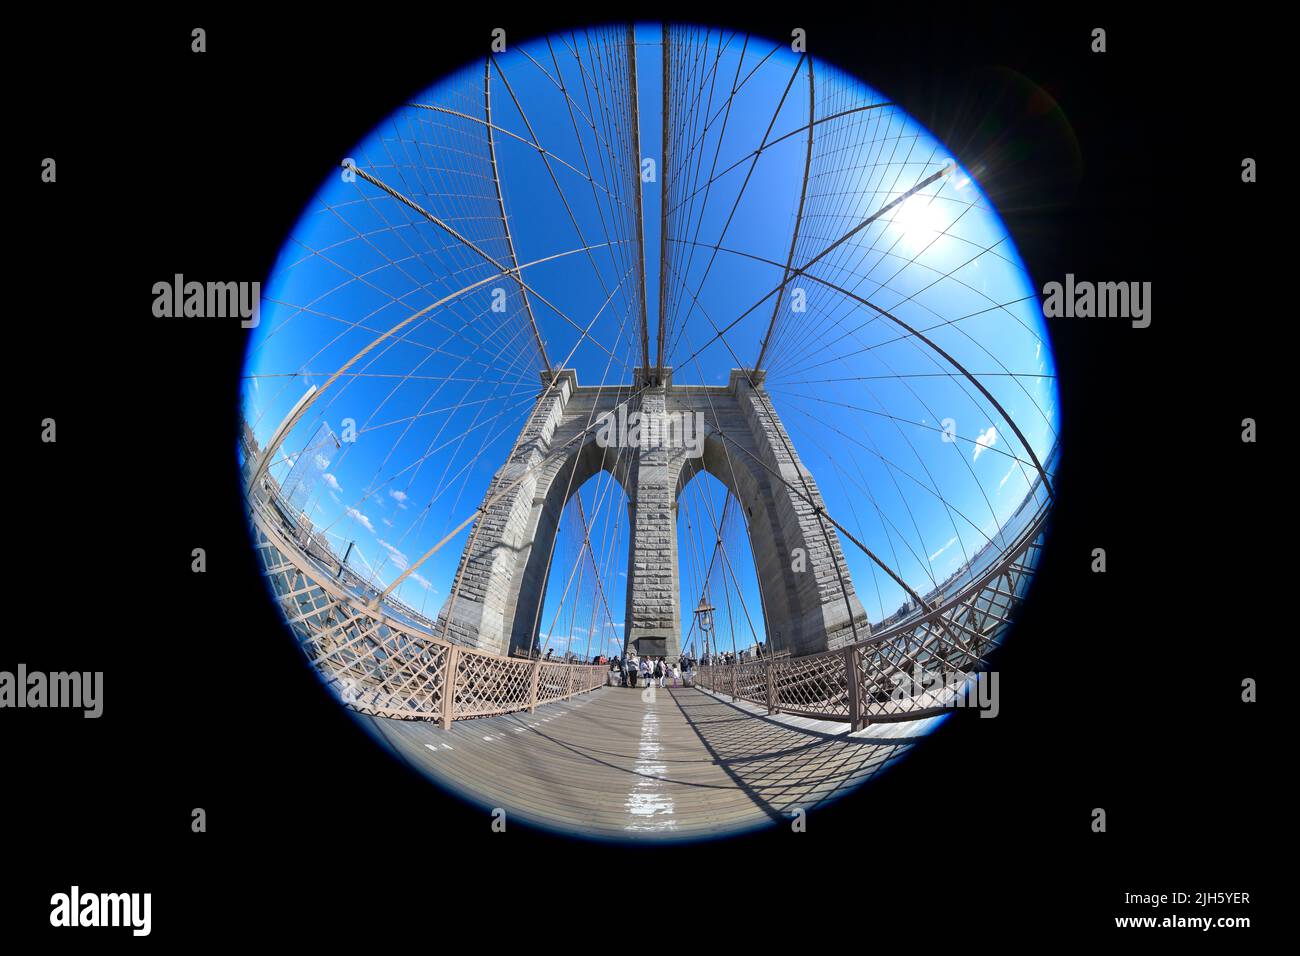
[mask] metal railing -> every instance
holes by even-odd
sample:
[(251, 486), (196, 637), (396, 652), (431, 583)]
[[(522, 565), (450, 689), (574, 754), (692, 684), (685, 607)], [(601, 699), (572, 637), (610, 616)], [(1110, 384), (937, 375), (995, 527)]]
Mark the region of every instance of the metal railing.
[(986, 668), (988, 658), (1002, 640), (1025, 595), (1042, 546), (1047, 509), (1044, 505), (1019, 537), (989, 569), (927, 613), (894, 626), (846, 648), (795, 658), (768, 659), (699, 667), (693, 682), (713, 692), (765, 706), (770, 714), (784, 713), (849, 723), (854, 731), (869, 723), (914, 719), (935, 715), (951, 707), (968, 677)]
[(279, 527), (274, 515), (249, 503), (256, 544), (266, 578), (299, 645), (315, 670), (346, 706), (360, 713), (399, 719), (436, 720), (447, 729), (453, 720), (535, 710), (536, 705), (567, 699), (606, 685), (608, 665), (571, 665), (560, 662), (502, 657), (439, 639), (385, 613), (385, 608), (371, 609), (365, 599), (351, 593), (315, 561), (303, 553)]
[[(347, 590), (278, 528), (274, 515), (254, 506), (251, 510), (256, 541), (265, 574), (290, 627), (313, 667), (348, 707), (359, 712), (391, 718), (437, 720), (446, 728), (456, 719), (510, 713), (589, 692), (609, 682), (609, 665), (570, 665), (561, 662), (504, 657), (449, 643), (395, 619)], [(986, 667), (988, 656), (998, 647), (1024, 596), (1041, 548), (1047, 510), (1044, 506), (998, 562), (932, 610), (842, 649), (794, 658), (771, 658), (697, 668), (693, 682), (706, 689), (766, 706), (767, 710), (849, 723), (855, 731), (871, 722), (924, 718), (948, 709), (965, 678)]]

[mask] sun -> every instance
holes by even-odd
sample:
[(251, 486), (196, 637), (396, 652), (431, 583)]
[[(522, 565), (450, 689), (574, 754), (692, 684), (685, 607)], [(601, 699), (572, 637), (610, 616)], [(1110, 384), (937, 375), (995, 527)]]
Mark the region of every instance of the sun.
[(933, 243), (948, 225), (941, 207), (935, 196), (918, 194), (910, 197), (899, 206), (891, 222), (902, 243), (913, 250), (923, 249)]

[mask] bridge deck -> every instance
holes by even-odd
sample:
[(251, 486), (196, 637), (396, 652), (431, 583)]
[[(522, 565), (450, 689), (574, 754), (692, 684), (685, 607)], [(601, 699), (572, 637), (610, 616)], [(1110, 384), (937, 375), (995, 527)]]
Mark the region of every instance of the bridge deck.
[(737, 704), (695, 688), (666, 688), (647, 701), (641, 689), (606, 687), (574, 700), (540, 707), (535, 714), (521, 713), (457, 722), (446, 732), (432, 723), (364, 718), (378, 733), (409, 760), (469, 799), (506, 810), (507, 816), (585, 836), (625, 838), (714, 836), (746, 829), (773, 820), (788, 820), (796, 807), (808, 810), (847, 791), (897, 758), (937, 719), (870, 726), (850, 736), (846, 725), (795, 717), (772, 716), (746, 703)]

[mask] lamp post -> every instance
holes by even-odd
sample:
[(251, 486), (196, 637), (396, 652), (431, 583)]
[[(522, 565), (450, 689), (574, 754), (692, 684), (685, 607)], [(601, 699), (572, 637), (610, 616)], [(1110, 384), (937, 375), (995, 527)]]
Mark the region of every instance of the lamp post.
[(700, 603), (694, 611), (697, 621), (697, 626), (702, 635), (702, 642), (704, 649), (704, 656), (709, 656), (710, 650), (710, 638), (714, 625), (713, 613), (714, 607), (708, 603), (707, 596), (702, 595)]

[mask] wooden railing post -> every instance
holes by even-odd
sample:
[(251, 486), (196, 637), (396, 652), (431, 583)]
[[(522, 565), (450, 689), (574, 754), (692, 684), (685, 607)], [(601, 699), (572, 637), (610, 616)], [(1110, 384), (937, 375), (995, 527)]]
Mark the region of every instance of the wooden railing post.
[(540, 660), (533, 660), (530, 677), (528, 712), (535, 713), (540, 668), (541, 664)]
[(770, 659), (764, 662), (766, 682), (766, 696), (767, 708), (769, 715), (777, 713), (776, 702), (774, 671), (773, 663)]
[(855, 644), (845, 649), (845, 665), (847, 673), (847, 684), (849, 715), (851, 728), (851, 732), (856, 732), (864, 727), (862, 694), (860, 668), (860, 650)]
[(444, 671), (444, 684), (443, 688), (441, 725), (444, 730), (449, 729), (453, 720), (458, 668), (461, 648), (453, 645), (448, 651), (448, 655)]

